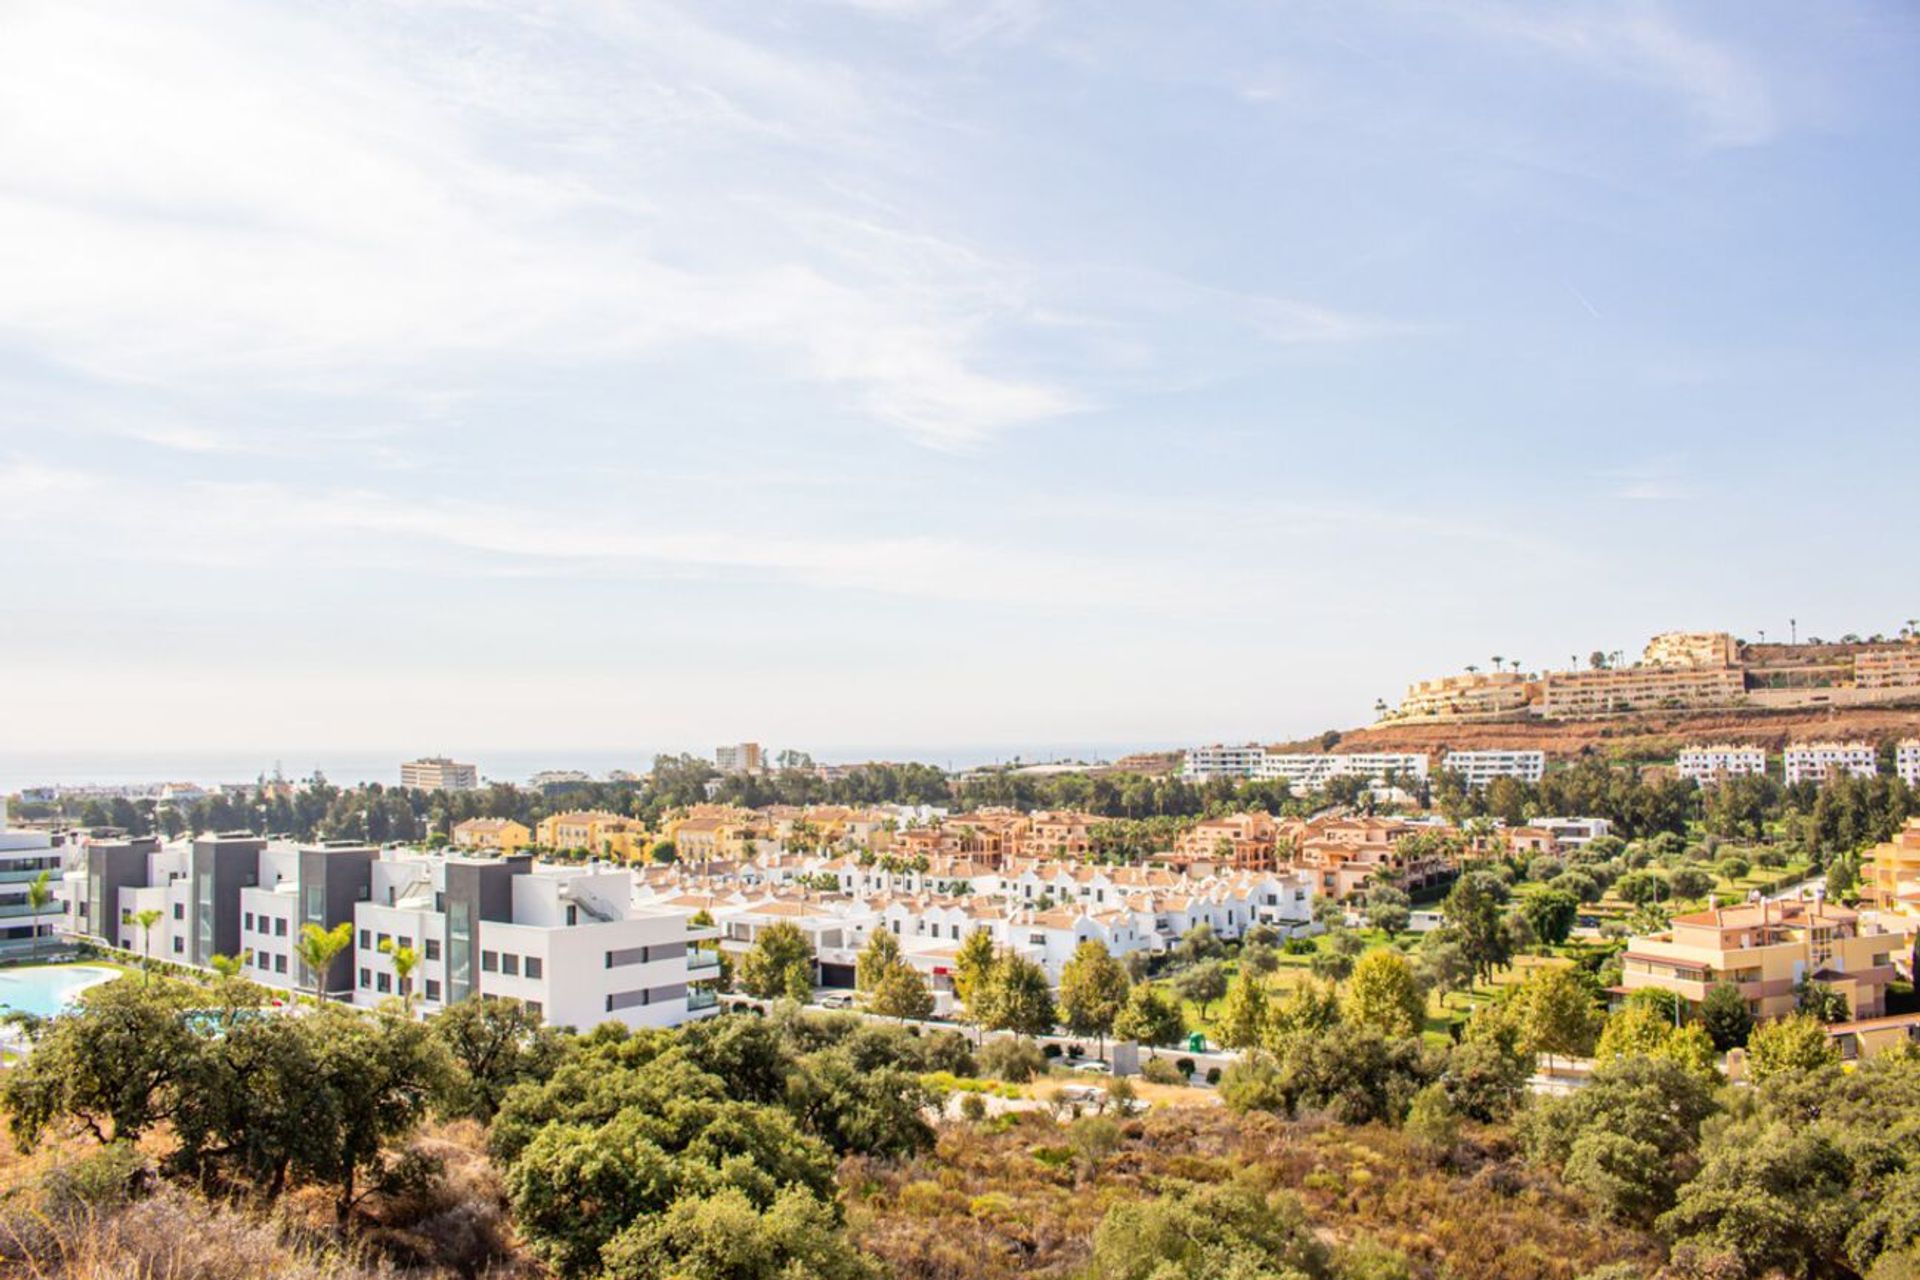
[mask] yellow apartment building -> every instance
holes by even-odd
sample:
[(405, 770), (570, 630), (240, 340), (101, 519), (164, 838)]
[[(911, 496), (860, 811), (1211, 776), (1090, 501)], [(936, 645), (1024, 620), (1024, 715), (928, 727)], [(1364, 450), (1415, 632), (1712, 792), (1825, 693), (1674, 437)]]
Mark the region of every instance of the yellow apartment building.
[(1920, 924), (1920, 819), (1909, 819), (1904, 829), (1891, 840), (1876, 846), (1863, 861), (1861, 869), (1861, 893), (1865, 903), (1887, 916), (1905, 921), (1909, 930)]
[(545, 848), (557, 850), (583, 849), (594, 855), (633, 861), (643, 856), (647, 847), (647, 834), (643, 824), (637, 819), (603, 811), (570, 811), (549, 816), (537, 825), (538, 843)]
[(531, 843), (533, 834), (525, 825), (509, 818), (475, 818), (457, 824), (452, 828), (451, 839), (455, 847), (468, 850), (479, 850), (507, 855), (514, 853)]
[(1909, 642), (1898, 647), (1861, 652), (1854, 656), (1854, 677), (1857, 687), (1869, 689), (1887, 689), (1920, 687), (1920, 643)]
[(1411, 684), (1396, 714), (1400, 717), (1442, 717), (1447, 718), (1522, 713), (1539, 694), (1539, 681), (1517, 672), (1485, 672), (1446, 676)]
[(1651, 638), (1644, 651), (1643, 662), (1649, 665), (1693, 667), (1732, 667), (1738, 661), (1738, 647), (1734, 638), (1727, 632), (1688, 632), (1676, 631), (1659, 634)]
[(1728, 984), (1738, 988), (1755, 1018), (1774, 1018), (1794, 1012), (1797, 986), (1807, 979), (1831, 985), (1846, 998), (1853, 1020), (1883, 1017), (1887, 986), (1895, 978), (1894, 959), (1904, 942), (1899, 935), (1863, 926), (1856, 911), (1823, 901), (1748, 902), (1675, 917), (1667, 931), (1632, 940), (1623, 957), (1622, 995), (1649, 988), (1669, 990), (1697, 1008), (1713, 985)]
[(1632, 667), (1550, 673), (1545, 677), (1541, 711), (1547, 718), (1582, 718), (1668, 709), (1738, 704), (1745, 695), (1744, 675), (1740, 669), (1666, 665), (1645, 665)]

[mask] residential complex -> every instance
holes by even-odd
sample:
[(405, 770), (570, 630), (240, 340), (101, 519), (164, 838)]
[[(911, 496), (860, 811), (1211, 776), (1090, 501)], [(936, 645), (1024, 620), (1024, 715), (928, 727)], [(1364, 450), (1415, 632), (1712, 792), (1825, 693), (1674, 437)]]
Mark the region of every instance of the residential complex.
[(1920, 818), (1911, 818), (1891, 840), (1878, 845), (1863, 859), (1860, 873), (1862, 900), (1877, 912), (1909, 931), (1920, 929)]
[(427, 757), (403, 763), (400, 768), (401, 786), (408, 789), (432, 791), (459, 791), (476, 789), (479, 785), (477, 767), (471, 764), (456, 762), (446, 757)]
[(1783, 754), (1786, 784), (1793, 785), (1803, 782), (1820, 783), (1836, 770), (1858, 777), (1871, 778), (1879, 773), (1878, 751), (1872, 743), (1855, 741), (1806, 743), (1789, 746)]
[(1895, 979), (1894, 955), (1904, 949), (1902, 936), (1863, 924), (1855, 911), (1822, 901), (1757, 901), (1675, 917), (1666, 931), (1633, 939), (1623, 957), (1622, 996), (1650, 988), (1669, 990), (1696, 1008), (1715, 984), (1736, 986), (1755, 1018), (1773, 1018), (1794, 1012), (1801, 983), (1814, 980), (1832, 987), (1845, 998), (1853, 1020), (1884, 1015), (1887, 986)]
[(591, 855), (630, 860), (643, 856), (647, 847), (647, 831), (639, 819), (603, 811), (570, 811), (551, 815), (537, 825), (536, 842), (541, 848), (551, 850), (584, 851)]
[(1920, 738), (1902, 740), (1895, 746), (1896, 775), (1910, 787), (1920, 788)]
[(1879, 705), (1920, 701), (1920, 639), (1772, 644), (1743, 643), (1725, 631), (1668, 632), (1651, 638), (1638, 662), (1626, 666), (1596, 653), (1590, 666), (1525, 676), (1517, 671), (1469, 672), (1415, 682), (1389, 720), (1434, 722), (1525, 719), (1588, 719), (1666, 711), (1724, 708), (1780, 709)]
[[(552, 1024), (586, 1028), (612, 1018), (634, 1026), (671, 1025), (712, 1010), (717, 961), (690, 949), (715, 935), (691, 926), (692, 912), (637, 902), (638, 881), (624, 866), (542, 866), (527, 855), (479, 856), (436, 854), (336, 842), (294, 845), (244, 835), (218, 835), (164, 845), (154, 838), (87, 841), (63, 878), (64, 931), (158, 959), (206, 967), (214, 955), (245, 956), (247, 975), (272, 989), (322, 991), (363, 1004), (406, 993), (428, 1011), (476, 992), (521, 1000)], [(295, 948), (309, 923), (324, 929), (351, 924), (354, 942), (321, 975), (306, 971)], [(389, 945), (418, 955), (409, 991), (401, 992)]]
[(1720, 744), (1687, 747), (1678, 753), (1676, 772), (1678, 776), (1704, 784), (1742, 775), (1765, 776), (1767, 769), (1766, 753), (1762, 748)]
[(1447, 772), (1460, 774), (1469, 788), (1483, 787), (1498, 777), (1509, 777), (1530, 783), (1538, 782), (1545, 773), (1545, 753), (1538, 750), (1472, 750), (1450, 752), (1445, 758), (1443, 767)]

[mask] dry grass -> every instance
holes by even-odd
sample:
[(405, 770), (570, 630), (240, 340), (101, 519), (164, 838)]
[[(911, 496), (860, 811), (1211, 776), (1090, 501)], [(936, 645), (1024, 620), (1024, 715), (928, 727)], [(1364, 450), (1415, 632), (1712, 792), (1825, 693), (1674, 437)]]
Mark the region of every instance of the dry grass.
[(1300, 1198), (1320, 1235), (1334, 1244), (1370, 1237), (1405, 1253), (1424, 1280), (1445, 1276), (1493, 1280), (1570, 1280), (1607, 1261), (1658, 1259), (1654, 1242), (1619, 1228), (1596, 1225), (1580, 1201), (1519, 1161), (1502, 1138), (1484, 1133), (1444, 1167), (1417, 1152), (1399, 1131), (1284, 1122), (1265, 1115), (1240, 1116), (1218, 1108), (1177, 1108), (1124, 1123), (1124, 1145), (1089, 1179), (1057, 1158), (1063, 1135), (1050, 1120), (1030, 1116), (1001, 1129), (949, 1126), (932, 1155), (891, 1168), (851, 1161), (842, 1169), (852, 1227), (863, 1247), (892, 1264), (899, 1280), (1065, 1280), (1086, 1266), (1091, 1234), (1112, 1202), (1161, 1195), (1173, 1181), (1217, 1182), (1246, 1177), (1265, 1190), (1286, 1189)]

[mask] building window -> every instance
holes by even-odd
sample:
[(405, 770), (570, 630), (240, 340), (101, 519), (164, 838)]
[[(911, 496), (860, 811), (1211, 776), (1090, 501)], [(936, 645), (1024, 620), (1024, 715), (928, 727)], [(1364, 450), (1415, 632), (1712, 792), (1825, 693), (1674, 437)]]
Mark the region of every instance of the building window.
[(633, 1007), (642, 1007), (650, 1004), (650, 990), (643, 990), (610, 994), (606, 997), (605, 1006), (606, 1011), (610, 1012)]
[(284, 975), (287, 971), (287, 957), (283, 954), (277, 954), (274, 960), (274, 970), (276, 974)]
[(178, 937), (172, 938), (172, 950), (177, 954), (184, 952), (184, 939)]
[(425, 995), (427, 1000), (438, 1002), (441, 998), (441, 982), (437, 979), (428, 978), (425, 982)]
[(541, 979), (543, 975), (543, 958), (528, 955), (525, 959), (525, 976), (530, 979)]
[(276, 937), (286, 937), (288, 933), (288, 922), (286, 918), (276, 918), (274, 921), (274, 933)]
[(363, 990), (371, 986), (371, 972), (369, 968), (361, 967), (358, 973), (358, 984)]
[(524, 1002), (524, 1006), (527, 1011), (535, 1017), (543, 1020), (544, 1016), (544, 1011), (543, 1004), (538, 1001), (529, 1000)]
[(184, 904), (176, 902), (172, 906), (173, 920), (184, 920)]
[(650, 947), (641, 947), (612, 950), (605, 953), (605, 968), (610, 968), (647, 963), (650, 959)]
[(411, 948), (413, 944), (412, 939), (406, 936), (399, 936), (396, 940), (396, 949), (404, 949)]
[(363, 928), (359, 930), (359, 947), (363, 950), (373, 950), (370, 930)]
[(441, 940), (429, 938), (424, 943), (424, 959), (431, 961), (441, 960)]
[(490, 950), (482, 950), (482, 972), (499, 972), (498, 953)]
[(391, 975), (385, 972), (381, 972), (376, 975), (376, 990), (381, 993), (390, 993), (392, 989)]
[(382, 932), (377, 935), (376, 944), (376, 949), (384, 949), (391, 940), (388, 934)]
[(255, 918), (253, 912), (249, 911), (244, 913), (244, 929), (250, 932), (254, 930), (255, 924)]
[(519, 976), (520, 965), (518, 956), (510, 953), (503, 953), (501, 959), (501, 972), (507, 976)]

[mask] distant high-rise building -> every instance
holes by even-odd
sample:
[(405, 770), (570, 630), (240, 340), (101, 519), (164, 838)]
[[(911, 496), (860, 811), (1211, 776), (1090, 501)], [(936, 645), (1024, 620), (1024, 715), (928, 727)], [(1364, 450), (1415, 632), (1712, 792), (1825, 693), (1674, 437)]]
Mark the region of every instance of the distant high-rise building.
[(473, 764), (456, 762), (446, 757), (426, 757), (401, 764), (401, 785), (406, 788), (433, 791), (459, 791), (476, 789), (479, 784), (477, 769)]
[(765, 760), (762, 746), (756, 742), (744, 742), (736, 744), (718, 746), (715, 751), (716, 766), (723, 772), (732, 774), (747, 773), (759, 773), (765, 771)]

